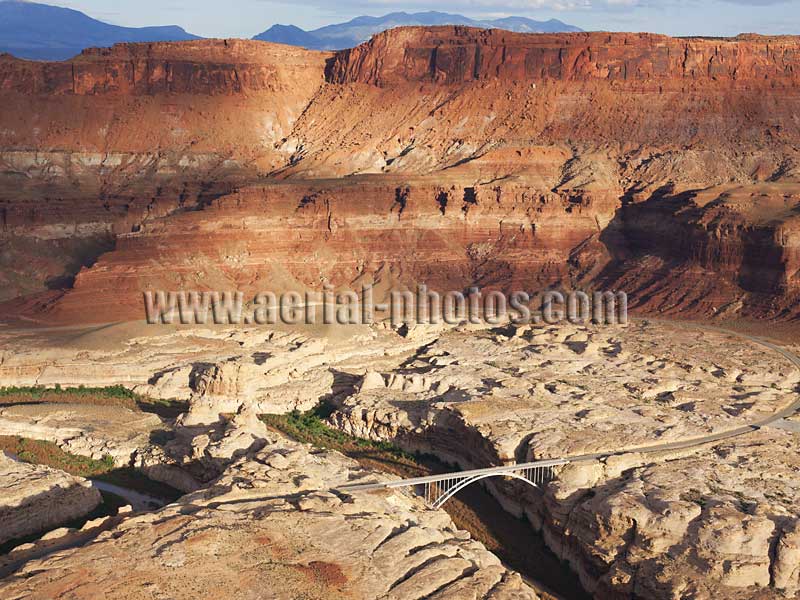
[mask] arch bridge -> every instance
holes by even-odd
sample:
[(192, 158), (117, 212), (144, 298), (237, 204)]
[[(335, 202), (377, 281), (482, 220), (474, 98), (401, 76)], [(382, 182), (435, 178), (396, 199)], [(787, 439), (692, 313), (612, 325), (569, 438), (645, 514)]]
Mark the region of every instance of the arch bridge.
[(449, 473), (418, 478), (377, 483), (340, 486), (337, 491), (346, 492), (371, 491), (388, 489), (411, 488), (417, 490), (431, 508), (440, 508), (456, 494), (470, 485), (489, 478), (500, 477), (520, 480), (534, 487), (541, 487), (556, 478), (558, 468), (571, 463), (568, 459), (553, 460), (495, 467), (484, 469)]
[[(641, 447), (572, 457), (563, 459), (497, 467), (381, 483), (345, 485), (338, 491), (349, 492), (404, 488), (418, 488), (430, 507), (440, 508), (457, 493), (473, 483), (492, 477), (502, 477), (520, 480), (537, 488), (556, 478), (559, 467), (574, 463), (600, 460), (624, 454), (652, 454), (699, 449), (714, 443), (739, 437), (766, 428), (794, 429), (793, 423), (787, 419), (800, 413), (800, 400), (795, 395), (792, 402), (774, 414), (730, 429), (699, 437)], [(690, 326), (696, 329), (721, 333), (747, 340), (778, 354), (791, 363), (795, 369), (800, 370), (800, 357), (781, 346), (762, 338), (750, 336), (722, 328), (703, 326)], [(685, 323), (680, 327), (689, 327)]]

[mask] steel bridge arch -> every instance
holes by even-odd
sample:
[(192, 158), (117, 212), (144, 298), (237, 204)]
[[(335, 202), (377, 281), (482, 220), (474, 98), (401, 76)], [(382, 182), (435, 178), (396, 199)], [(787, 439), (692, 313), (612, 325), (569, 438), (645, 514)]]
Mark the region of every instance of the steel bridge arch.
[(524, 482), (533, 487), (539, 489), (540, 486), (524, 476), (513, 472), (505, 473), (489, 473), (477, 475), (467, 478), (460, 482), (452, 488), (448, 490), (439, 498), (430, 505), (434, 508), (439, 509), (459, 492), (473, 484), (485, 479), (496, 477), (506, 477), (516, 479)]

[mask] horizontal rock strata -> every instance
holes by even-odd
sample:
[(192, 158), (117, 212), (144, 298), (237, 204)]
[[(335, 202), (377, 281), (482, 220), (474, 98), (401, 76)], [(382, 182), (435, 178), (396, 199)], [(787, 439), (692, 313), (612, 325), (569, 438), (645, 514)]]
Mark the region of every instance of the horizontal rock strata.
[(772, 86), (796, 86), (800, 81), (793, 67), (800, 59), (800, 45), (795, 37), (773, 37), (743, 36), (731, 39), (678, 39), (646, 33), (637, 34), (590, 33), (530, 35), (501, 31), (446, 26), (425, 28), (400, 28), (383, 32), (359, 47), (339, 52), (328, 70), (329, 79), (338, 83), (360, 82), (386, 85), (400, 81), (432, 81), (445, 84), (492, 78), (511, 80), (581, 80), (596, 79), (625, 82), (698, 81), (720, 81)]
[(48, 404), (24, 404), (24, 405), (0, 407), (0, 436), (16, 436), (52, 442), (71, 454), (90, 457), (98, 461), (110, 456), (120, 466), (127, 466), (140, 448), (148, 446), (151, 433), (161, 427), (162, 421), (155, 415), (135, 412), (124, 408), (114, 407)]
[(90, 304), (94, 321), (144, 319), (144, 290), (240, 290), (249, 302), (260, 292), (307, 291), (321, 293), (323, 280), (341, 289), (361, 292), (361, 284), (375, 284), (377, 303), (387, 290), (423, 283), (442, 292), (464, 290), (472, 284), (510, 291), (538, 291), (568, 278), (570, 252), (596, 235), (599, 224), (612, 220), (617, 202), (603, 193), (540, 193), (520, 185), (473, 186), (364, 182), (357, 184), (283, 184), (247, 189), (219, 199), (208, 208), (150, 222), (137, 232), (117, 238), (116, 250), (101, 257), (93, 267), (78, 274), (73, 288), (53, 308), (49, 317), (69, 322), (81, 320), (81, 312)]
[[(377, 36), (372, 42), (334, 55), (257, 42), (223, 41), (129, 45), (91, 51), (64, 63), (32, 63), (3, 57), (0, 68), (0, 266), (1, 300), (33, 295), (3, 308), (35, 319), (62, 302), (61, 292), (84, 279), (102, 286), (83, 286), (93, 305), (117, 277), (124, 292), (165, 284), (162, 274), (135, 262), (157, 254), (185, 231), (208, 234), (208, 282), (247, 286), (268, 277), (286, 288), (332, 272), (359, 273), (359, 261), (391, 263), (409, 281), (444, 271), (447, 283), (537, 286), (546, 283), (627, 288), (641, 310), (757, 318), (794, 318), (797, 314), (797, 215), (798, 149), (797, 38), (676, 39), (644, 34), (527, 35), (455, 27), (398, 29)], [(233, 228), (274, 235), (281, 248), (266, 262), (293, 263), (283, 251), (305, 252), (307, 273), (262, 268), (264, 251), (236, 234), (221, 266), (217, 256)], [(356, 211), (366, 221), (385, 223), (378, 257), (348, 234), (365, 232), (348, 216)], [(431, 256), (429, 229), (441, 229), (445, 238), (462, 240), (443, 261), (446, 243)], [(524, 203), (544, 202), (547, 216), (517, 218)], [(130, 318), (129, 310), (98, 307), (94, 320)], [(293, 191), (275, 191), (275, 179), (303, 179)], [(221, 211), (231, 211), (231, 199), (243, 205), (226, 216), (207, 208), (222, 196)], [(508, 230), (536, 225), (534, 242)], [(328, 180), (358, 174), (374, 178), (358, 183)], [(332, 255), (354, 256), (349, 265), (333, 265)], [(409, 220), (430, 224), (422, 230), (407, 234)], [(286, 213), (305, 199), (306, 206), (289, 220)], [(88, 321), (69, 308), (63, 318)], [(427, 265), (409, 260), (417, 256), (434, 262)], [(495, 187), (504, 197), (494, 206)], [(333, 209), (327, 231), (327, 201)]]

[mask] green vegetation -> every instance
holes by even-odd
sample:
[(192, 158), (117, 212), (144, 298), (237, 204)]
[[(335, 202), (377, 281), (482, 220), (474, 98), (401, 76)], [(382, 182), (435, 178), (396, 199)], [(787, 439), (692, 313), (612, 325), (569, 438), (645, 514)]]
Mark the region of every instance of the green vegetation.
[(43, 386), (15, 387), (6, 387), (0, 388), (0, 398), (11, 397), (21, 395), (25, 395), (35, 399), (41, 399), (53, 394), (64, 396), (72, 396), (83, 397), (97, 395), (101, 395), (109, 398), (126, 399), (136, 400), (137, 395), (123, 386), (119, 385), (101, 388), (94, 388), (82, 386), (75, 388), (63, 388), (57, 383), (53, 388), (48, 388)]
[[(475, 484), (464, 490), (445, 505), (457, 526), (468, 531), (507, 564), (536, 580), (556, 583), (553, 587), (569, 592), (564, 596), (579, 599), (590, 598), (582, 589), (567, 565), (549, 551), (539, 535), (531, 527), (527, 521), (521, 520), (504, 511), (484, 488)], [(391, 444), (354, 438), (327, 426), (326, 420), (334, 410), (330, 405), (323, 403), (313, 410), (305, 413), (296, 411), (286, 415), (265, 415), (261, 417), (268, 426), (297, 441), (321, 448), (338, 451), (357, 461), (364, 467), (408, 478), (455, 471), (454, 467), (427, 455), (412, 455)]]
[(74, 455), (64, 451), (51, 442), (12, 436), (0, 436), (0, 451), (4, 451), (27, 463), (42, 465), (61, 470), (75, 476), (101, 481), (171, 502), (178, 499), (182, 493), (167, 485), (151, 480), (137, 470), (129, 468), (116, 468), (113, 457), (107, 456), (100, 460)]
[(15, 456), (21, 461), (33, 464), (43, 465), (58, 469), (79, 477), (90, 478), (104, 474), (114, 469), (114, 459), (108, 455), (102, 460), (96, 460), (91, 458), (74, 455), (63, 451), (55, 443), (12, 436), (0, 436), (0, 450)]
[[(114, 457), (107, 455), (99, 460), (66, 452), (53, 443), (14, 436), (0, 436), (0, 449), (24, 462), (51, 467), (79, 477), (100, 481), (168, 502), (175, 502), (183, 493), (167, 485), (151, 480), (138, 470), (131, 468), (116, 468)], [(70, 388), (57, 385), (51, 388), (40, 386), (0, 388), (0, 407), (6, 406), (40, 404), (73, 404), (78, 405), (122, 408), (137, 412), (152, 413), (166, 419), (172, 419), (188, 409), (188, 403), (174, 400), (160, 400), (143, 397), (120, 385), (98, 388), (82, 386)], [(114, 494), (101, 491), (103, 501), (89, 516), (63, 525), (70, 528), (80, 528), (88, 521), (117, 514), (120, 507), (127, 505), (127, 501)], [(7, 553), (16, 546), (37, 540), (45, 531), (20, 540), (15, 540), (0, 546), (0, 555)], [(170, 432), (158, 432), (166, 441)]]
[(346, 454), (354, 450), (363, 451), (371, 451), (385, 454), (411, 462), (416, 462), (416, 458), (392, 444), (385, 442), (376, 442), (364, 439), (352, 437), (328, 426), (325, 421), (333, 411), (328, 405), (322, 404), (313, 410), (303, 413), (296, 410), (286, 415), (264, 415), (260, 418), (270, 427), (298, 441), (311, 444), (316, 447), (341, 451)]
[(310, 444), (318, 448), (338, 451), (345, 455), (358, 461), (362, 466), (407, 477), (426, 475), (441, 467), (435, 460), (425, 456), (414, 456), (387, 442), (378, 442), (352, 437), (327, 425), (325, 421), (335, 409), (323, 402), (316, 409), (303, 413), (297, 411), (284, 415), (264, 415), (260, 418), (269, 427), (298, 442)]
[(176, 400), (163, 400), (150, 398), (139, 395), (120, 385), (98, 388), (81, 386), (75, 387), (64, 387), (56, 385), (52, 388), (41, 386), (17, 387), (8, 387), (0, 388), (0, 406), (9, 406), (23, 404), (43, 404), (47, 403), (68, 404), (76, 404), (96, 406), (109, 406), (125, 408), (129, 410), (151, 413), (167, 419), (172, 419), (188, 409), (188, 402)]
[(0, 405), (55, 403), (82, 404), (101, 406), (118, 406), (134, 410), (138, 409), (137, 402), (138, 398), (134, 393), (122, 386), (114, 386), (103, 388), (91, 388), (82, 386), (74, 388), (62, 388), (59, 384), (52, 388), (48, 388), (41, 386), (0, 388)]
[[(50, 442), (13, 436), (0, 436), (0, 450), (10, 454), (24, 462), (46, 466), (64, 471), (72, 475), (104, 482), (169, 502), (173, 502), (184, 494), (167, 485), (151, 480), (137, 470), (130, 468), (116, 468), (114, 458), (107, 455), (100, 460), (74, 455), (60, 449), (57, 445)], [(97, 508), (85, 517), (61, 525), (67, 528), (79, 529), (89, 521), (105, 517), (117, 515), (120, 508), (129, 504), (126, 500), (112, 493), (101, 491), (102, 501)], [(38, 540), (47, 531), (44, 531), (24, 538), (10, 541), (0, 546), (0, 556), (9, 552), (18, 546)]]

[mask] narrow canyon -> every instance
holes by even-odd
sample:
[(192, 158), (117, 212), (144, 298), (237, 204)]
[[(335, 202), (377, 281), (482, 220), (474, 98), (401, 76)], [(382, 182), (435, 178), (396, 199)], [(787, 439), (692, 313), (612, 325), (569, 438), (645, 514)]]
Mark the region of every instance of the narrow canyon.
[[(524, 34), (456, 26), (393, 28), (354, 48), (330, 53), (244, 40), (205, 40), (90, 48), (70, 61), (47, 63), (0, 57), (0, 448), (25, 448), (19, 456), (0, 455), (1, 522), (0, 595), (4, 598), (189, 598), (215, 591), (220, 597), (329, 598), (570, 598), (574, 591), (601, 599), (780, 599), (800, 595), (799, 459), (800, 431), (800, 37), (677, 38), (635, 33)], [(381, 299), (423, 284), (433, 291), (611, 291), (627, 293), (630, 321), (555, 325), (486, 322), (275, 326), (145, 324), (145, 292), (240, 291), (246, 296), (373, 288)], [(392, 484), (404, 471), (371, 469), (370, 453), (387, 453), (405, 465), (432, 457), (455, 472), (565, 459), (538, 488), (502, 476), (481, 482), (504, 512), (524, 521), (575, 581), (567, 590), (523, 578), (448, 516), (405, 487), (350, 493), (346, 486)], [(95, 511), (109, 503), (109, 483), (140, 486), (138, 498), (162, 500), (150, 510)], [(39, 464), (44, 456), (74, 473)], [(347, 458), (330, 445), (351, 448)]]

